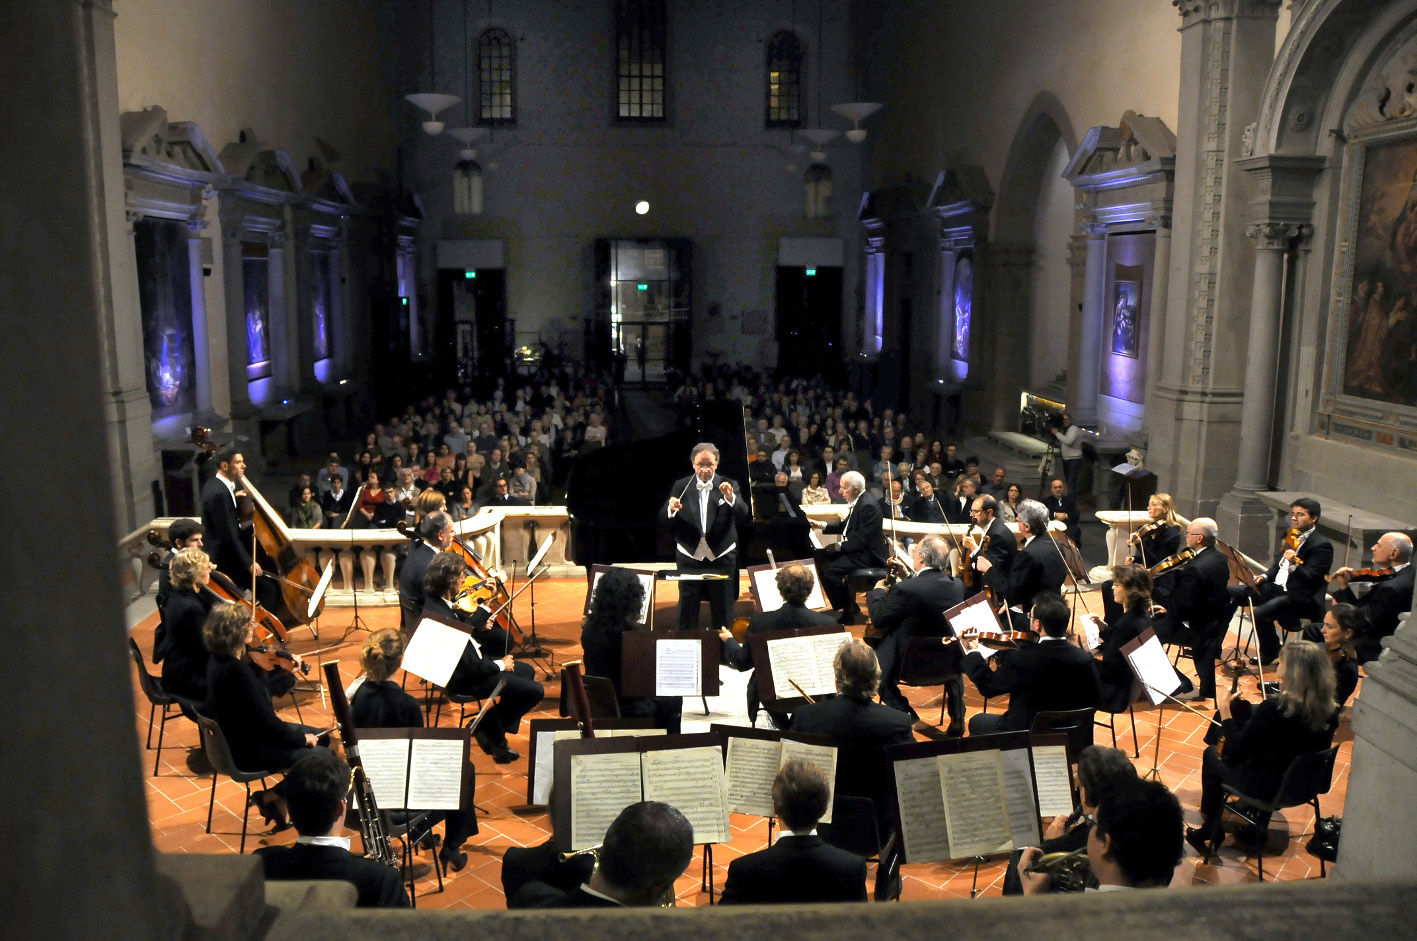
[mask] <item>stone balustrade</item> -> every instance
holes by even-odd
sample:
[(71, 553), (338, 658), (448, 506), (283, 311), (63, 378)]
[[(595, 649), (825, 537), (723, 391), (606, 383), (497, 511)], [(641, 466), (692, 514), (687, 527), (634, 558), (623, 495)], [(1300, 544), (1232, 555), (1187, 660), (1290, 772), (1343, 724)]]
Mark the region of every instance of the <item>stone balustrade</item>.
[[(1097, 519), (1108, 526), (1106, 537), (1108, 556), (1106, 567), (1125, 563), (1128, 556), (1128, 540), (1131, 534), (1143, 525), (1150, 522), (1150, 518), (1145, 511), (1114, 511), (1102, 510), (1095, 513)], [(1254, 574), (1262, 574), (1267, 570), (1267, 566), (1240, 552), (1240, 557)], [(1177, 519), (1182, 527), (1189, 526), (1190, 520), (1178, 515)], [(1111, 574), (1103, 574), (1100, 579), (1107, 579)], [(1153, 564), (1161, 560), (1147, 560)], [(1100, 580), (1094, 576), (1093, 581)]]

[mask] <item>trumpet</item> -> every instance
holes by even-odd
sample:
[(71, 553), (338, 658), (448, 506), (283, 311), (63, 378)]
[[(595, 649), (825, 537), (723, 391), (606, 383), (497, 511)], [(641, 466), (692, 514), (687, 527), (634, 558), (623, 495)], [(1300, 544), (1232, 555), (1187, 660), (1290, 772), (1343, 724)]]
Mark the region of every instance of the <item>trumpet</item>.
[[(558, 858), (560, 862), (564, 863), (581, 856), (589, 855), (595, 858), (597, 867), (599, 863), (599, 854), (603, 844), (599, 843), (581, 850), (559, 853)], [(658, 907), (677, 907), (677, 901), (672, 883), (658, 902)]]
[(1099, 883), (1092, 871), (1086, 848), (1070, 852), (1058, 852), (1045, 854), (1030, 868), (1025, 871), (1029, 874), (1045, 874), (1051, 877), (1048, 889), (1049, 893), (1082, 892), (1089, 888), (1096, 888)]

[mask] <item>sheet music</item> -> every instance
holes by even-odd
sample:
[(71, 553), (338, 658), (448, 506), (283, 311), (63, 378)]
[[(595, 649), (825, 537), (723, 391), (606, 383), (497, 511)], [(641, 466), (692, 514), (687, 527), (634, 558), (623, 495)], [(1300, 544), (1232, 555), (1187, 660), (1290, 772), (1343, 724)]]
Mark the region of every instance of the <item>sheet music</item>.
[(956, 858), (988, 855), (1012, 849), (1011, 830), (1003, 773), (999, 751), (981, 751), (938, 756), (938, 783), (943, 797), (944, 813), (952, 856)]
[(617, 729), (601, 730), (596, 732), (594, 737), (601, 738), (627, 737), (661, 735), (668, 734), (665, 729), (642, 728), (636, 729)]
[(1029, 751), (1026, 747), (1000, 751), (1000, 761), (1007, 798), (1012, 840), (1015, 847), (1040, 845), (1041, 839), (1039, 819), (1035, 812), (1034, 783)]
[[(576, 729), (564, 729), (537, 732), (535, 749), (536, 763), (531, 771), (533, 783), (531, 806), (544, 806), (548, 804), (554, 771), (554, 742), (580, 738), (580, 731)], [(643, 735), (662, 735), (667, 733), (661, 729), (625, 729), (607, 730), (603, 729), (596, 732), (594, 737), (601, 738)]]
[(836, 692), (834, 665), (835, 656), (843, 644), (852, 639), (846, 632), (812, 635), (807, 638), (811, 646), (815, 662), (815, 688), (808, 688), (808, 692), (814, 695), (832, 693)]
[(1100, 630), (1097, 623), (1090, 617), (1085, 615), (1077, 621), (1082, 627), (1084, 635), (1085, 649), (1091, 652), (1096, 650), (1101, 643), (1100, 634)]
[(993, 633), (999, 634), (1002, 630), (999, 620), (990, 607), (986, 598), (981, 595), (976, 603), (967, 603), (952, 610), (948, 617), (951, 625), (957, 635), (970, 632)]
[(307, 605), (307, 617), (314, 618), (319, 607), (332, 581), (334, 570), (334, 561), (332, 558), (327, 564)]
[(419, 677), (441, 687), (446, 687), (461, 657), (463, 650), (471, 640), (470, 634), (425, 617), (418, 625), (405, 650), (402, 664), (404, 671)]
[(944, 808), (939, 765), (935, 756), (894, 762), (893, 766), (902, 826), (903, 847), (907, 863), (940, 861), (950, 859), (951, 853)]
[(830, 823), (832, 807), (835, 791), (835, 778), (837, 758), (837, 747), (830, 745), (817, 745), (785, 739), (780, 742), (781, 748), (780, 766), (791, 760), (799, 758), (817, 766), (825, 773), (829, 786), (829, 792), (826, 812), (820, 820), (824, 823)]
[(809, 638), (780, 638), (767, 641), (766, 647), (772, 667), (775, 697), (779, 699), (797, 698), (799, 694), (790, 683), (793, 679), (809, 693), (813, 693), (817, 673), (816, 664)]
[(610, 825), (624, 808), (642, 799), (640, 755), (635, 752), (607, 754), (584, 754), (571, 756), (571, 842), (573, 850), (585, 849), (601, 842)]
[(665, 802), (679, 810), (693, 826), (695, 843), (727, 843), (731, 838), (728, 818), (727, 795), (722, 755), (718, 747), (707, 746), (643, 752), (642, 757), (644, 799)]
[(376, 739), (360, 739), (358, 746), (361, 764), (381, 810), (404, 808), (410, 740), (406, 738), (380, 738)]
[(1039, 746), (1033, 748), (1034, 775), (1037, 788), (1039, 810), (1041, 817), (1065, 816), (1071, 814), (1073, 807), (1068, 757), (1066, 746)]
[(820, 531), (813, 527), (808, 529), (808, 537), (812, 548), (819, 550), (825, 548), (823, 541), (820, 535)]
[(412, 757), (407, 806), (421, 810), (457, 810), (461, 805), (465, 739), (413, 739), (412, 744)]
[[(756, 589), (756, 596), (760, 604), (760, 610), (764, 612), (774, 611), (782, 607), (783, 601), (776, 583), (777, 570), (767, 568), (750, 572), (750, 576)], [(822, 610), (830, 607), (823, 594), (814, 564), (807, 560), (802, 562), (812, 576), (813, 586), (810, 594), (805, 603), (806, 607), (815, 610)]]
[(781, 742), (771, 741), (730, 735), (728, 739), (725, 766), (728, 810), (735, 812), (771, 818), (775, 813), (771, 798), (771, 788), (781, 761)]
[(1142, 684), (1147, 696), (1153, 705), (1158, 705), (1165, 701), (1166, 695), (1174, 693), (1182, 684), (1180, 676), (1173, 667), (1158, 639), (1153, 636), (1125, 656)]
[(697, 697), (702, 695), (702, 642), (696, 639), (688, 640), (658, 639), (655, 643), (656, 677), (655, 696), (682, 696)]

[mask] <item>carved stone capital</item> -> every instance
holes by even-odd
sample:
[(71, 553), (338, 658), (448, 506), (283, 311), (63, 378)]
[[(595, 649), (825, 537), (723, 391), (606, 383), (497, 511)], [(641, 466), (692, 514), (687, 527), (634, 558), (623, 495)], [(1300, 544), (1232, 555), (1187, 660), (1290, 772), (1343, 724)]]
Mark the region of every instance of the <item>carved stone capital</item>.
[(269, 232), (267, 239), (268, 246), (272, 249), (278, 249), (282, 248), (287, 239), (287, 233), (283, 230)]
[(1106, 236), (1107, 230), (1107, 224), (1099, 222), (1084, 222), (1079, 224), (1079, 230), (1089, 238), (1100, 239)]
[(1233, 18), (1238, 16), (1276, 18), (1283, 0), (1171, 0), (1183, 19), (1183, 29), (1197, 23), (1212, 20)]
[(1250, 224), (1246, 229), (1246, 235), (1255, 242), (1255, 250), (1286, 250), (1294, 240), (1305, 240), (1312, 235), (1313, 226), (1309, 224), (1270, 222)]
[(130, 207), (125, 210), (125, 220), (131, 232), (133, 226), (144, 218), (144, 214), (141, 210)]
[(186, 220), (186, 224), (190, 238), (200, 238), (202, 233), (210, 226), (210, 222), (206, 219), (193, 217)]
[(1146, 224), (1157, 229), (1172, 229), (1172, 219), (1170, 215), (1165, 213), (1152, 213), (1147, 216), (1145, 220)]

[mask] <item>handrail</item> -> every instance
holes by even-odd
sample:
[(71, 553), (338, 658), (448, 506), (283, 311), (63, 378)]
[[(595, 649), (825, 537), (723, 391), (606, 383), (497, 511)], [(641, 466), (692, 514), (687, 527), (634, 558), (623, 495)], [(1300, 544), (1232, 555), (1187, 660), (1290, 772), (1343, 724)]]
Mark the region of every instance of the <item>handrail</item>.
[[(1127, 529), (1150, 522), (1150, 516), (1144, 511), (1107, 510), (1096, 512), (1097, 518), (1115, 530)], [(1268, 571), (1268, 567), (1235, 548), (1236, 554), (1254, 574), (1262, 574)], [(1189, 526), (1192, 520), (1177, 514), (1176, 519), (1182, 527)]]

